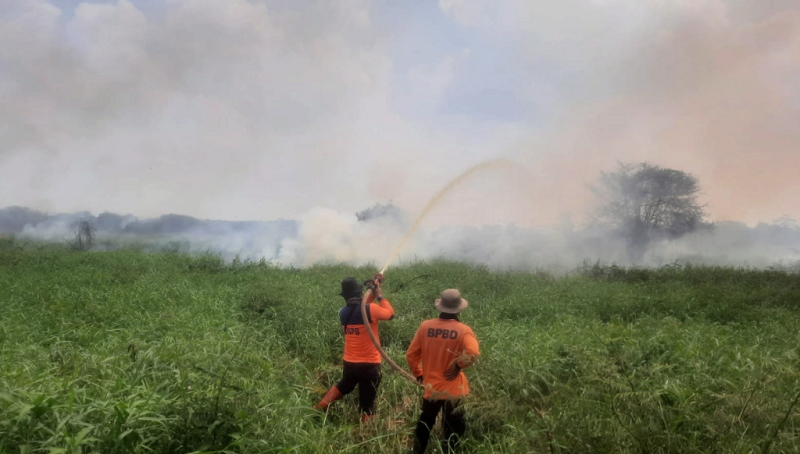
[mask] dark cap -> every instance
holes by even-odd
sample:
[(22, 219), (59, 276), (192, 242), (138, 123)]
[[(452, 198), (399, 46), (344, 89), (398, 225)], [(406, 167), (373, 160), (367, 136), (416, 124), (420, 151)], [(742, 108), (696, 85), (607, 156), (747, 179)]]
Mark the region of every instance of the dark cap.
[(341, 296), (347, 299), (357, 297), (361, 297), (363, 288), (361, 284), (353, 277), (348, 277), (341, 282), (341, 291), (340, 296)]

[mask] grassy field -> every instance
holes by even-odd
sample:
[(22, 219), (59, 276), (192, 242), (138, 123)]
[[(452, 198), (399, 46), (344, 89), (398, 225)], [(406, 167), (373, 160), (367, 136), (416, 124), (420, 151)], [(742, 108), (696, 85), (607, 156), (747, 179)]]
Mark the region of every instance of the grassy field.
[[(376, 421), (361, 427), (353, 395), (334, 405), (325, 417), (310, 408), (341, 375), (342, 340), (336, 313), (344, 302), (337, 295), (341, 279), (351, 274), (365, 280), (377, 270), (336, 265), (284, 270), (265, 263), (226, 263), (214, 255), (190, 256), (174, 252), (148, 253), (139, 251), (77, 252), (55, 245), (22, 245), (9, 238), (0, 240), (0, 453), (177, 453), (217, 451), (251, 453), (387, 453), (407, 450), (420, 403), (420, 391), (385, 365)], [(395, 320), (381, 325), (382, 338), (388, 354), (405, 367), (405, 350), (421, 320), (436, 316), (432, 302), (444, 288), (459, 287), (471, 303), (461, 319), (473, 327), (481, 343), (482, 357), (467, 373), (474, 393), (467, 405), (468, 428), (465, 453), (585, 453), (800, 452), (800, 276), (783, 272), (719, 268), (667, 267), (656, 270), (629, 270), (606, 267), (587, 268), (570, 276), (492, 271), (457, 263), (435, 262), (388, 270), (385, 291), (399, 313)]]

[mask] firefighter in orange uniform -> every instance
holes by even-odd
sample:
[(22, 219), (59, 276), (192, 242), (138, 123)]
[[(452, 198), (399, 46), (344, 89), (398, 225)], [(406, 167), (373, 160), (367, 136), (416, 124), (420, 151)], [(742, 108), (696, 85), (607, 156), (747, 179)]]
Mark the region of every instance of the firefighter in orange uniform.
[(425, 388), (421, 414), (416, 426), (414, 442), (414, 452), (424, 454), (430, 438), (430, 434), (439, 413), (443, 414), (442, 422), (446, 439), (445, 452), (454, 452), (465, 432), (466, 426), (463, 404), (463, 398), (469, 394), (468, 380), (462, 370), (472, 365), (479, 355), (479, 343), (472, 329), (458, 319), (458, 314), (469, 305), (456, 288), (443, 291), (441, 298), (436, 300), (435, 305), (440, 312), (439, 318), (424, 321), (419, 328), (407, 352), (407, 360), (412, 373)]
[(381, 370), (382, 358), (372, 341), (364, 323), (369, 323), (375, 335), (379, 338), (378, 320), (391, 320), (394, 316), (395, 312), (389, 301), (383, 297), (381, 284), (384, 279), (383, 274), (377, 273), (371, 282), (366, 282), (374, 291), (368, 296), (366, 311), (368, 320), (364, 322), (361, 310), (361, 304), (363, 296), (363, 287), (355, 278), (349, 277), (342, 281), (340, 294), (346, 301), (346, 305), (339, 311), (340, 321), (344, 332), (345, 344), (343, 363), (343, 378), (329, 390), (315, 408), (326, 411), (329, 405), (351, 392), (358, 386), (359, 390), (359, 402), (362, 423), (374, 418), (375, 403), (378, 388), (382, 377)]

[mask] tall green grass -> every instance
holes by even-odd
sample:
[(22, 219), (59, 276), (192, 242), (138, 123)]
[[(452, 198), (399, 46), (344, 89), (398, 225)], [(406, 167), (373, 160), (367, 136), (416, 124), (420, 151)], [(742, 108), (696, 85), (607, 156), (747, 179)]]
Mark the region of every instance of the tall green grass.
[[(399, 453), (408, 449), (421, 398), (419, 390), (385, 365), (376, 421), (361, 427), (354, 394), (333, 405), (326, 416), (310, 408), (341, 375), (342, 338), (338, 324), (339, 281), (350, 274), (366, 280), (376, 270), (370, 267), (318, 266), (307, 269), (282, 269), (263, 262), (226, 262), (212, 254), (192, 256), (175, 251), (148, 254), (138, 249), (83, 253), (55, 245), (21, 244), (9, 238), (0, 240), (0, 453), (176, 453), (199, 452), (272, 453)], [(386, 351), (403, 366), (405, 352), (421, 320), (437, 316), (432, 302), (444, 288), (459, 287), (471, 302), (461, 319), (473, 327), (481, 343), (482, 357), (468, 373), (473, 393), (467, 404), (468, 429), (465, 453), (585, 453), (800, 452), (800, 350), (800, 276), (786, 272), (687, 266), (645, 270), (595, 266), (563, 278), (541, 273), (499, 272), (458, 263), (433, 261), (390, 270), (384, 290), (398, 312), (396, 319), (380, 326)]]

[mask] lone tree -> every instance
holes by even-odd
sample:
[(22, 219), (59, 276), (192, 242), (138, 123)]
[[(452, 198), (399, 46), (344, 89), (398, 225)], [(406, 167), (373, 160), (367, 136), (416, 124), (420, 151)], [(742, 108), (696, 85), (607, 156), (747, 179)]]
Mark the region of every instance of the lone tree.
[(612, 172), (602, 172), (598, 186), (591, 187), (600, 200), (596, 218), (600, 222), (610, 225), (626, 239), (628, 256), (635, 263), (641, 262), (651, 242), (656, 239), (674, 239), (702, 228), (706, 228), (711, 225), (705, 222), (706, 213), (705, 206), (697, 203), (697, 196), (700, 191), (699, 183), (696, 177), (686, 172), (661, 167), (647, 163), (631, 164), (620, 163), (618, 169)]
[(73, 241), (69, 244), (74, 250), (87, 251), (93, 247), (96, 229), (88, 220), (82, 220), (73, 225)]

